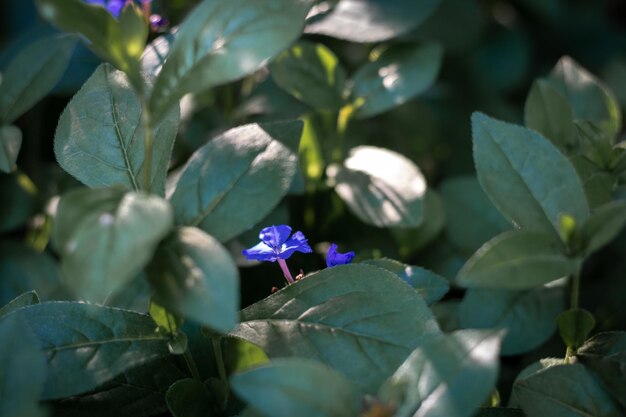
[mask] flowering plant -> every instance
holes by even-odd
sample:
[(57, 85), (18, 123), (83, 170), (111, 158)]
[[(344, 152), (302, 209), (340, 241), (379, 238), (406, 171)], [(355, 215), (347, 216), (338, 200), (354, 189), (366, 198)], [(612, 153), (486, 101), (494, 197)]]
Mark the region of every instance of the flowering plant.
[[(625, 105), (623, 43), (614, 2), (550, 2), (475, 2), (456, 0), (343, 0), (327, 2), (308, 0), (10, 0), (0, 3), (0, 14), (11, 22), (28, 13), (23, 1), (33, 1), (41, 18), (59, 31), (28, 29), (18, 36), (3, 32), (0, 59), (0, 270), (0, 416), (161, 416), (322, 417), (623, 416), (626, 412), (623, 256), (624, 244), (626, 160), (620, 105)], [(558, 51), (569, 51), (606, 77), (606, 84), (571, 57), (552, 62)], [(281, 279), (276, 263), (289, 284), (277, 292), (271, 289)], [(286, 260), (302, 272), (293, 277)], [(583, 21), (584, 37), (572, 29)], [(532, 34), (538, 23), (551, 29)]]

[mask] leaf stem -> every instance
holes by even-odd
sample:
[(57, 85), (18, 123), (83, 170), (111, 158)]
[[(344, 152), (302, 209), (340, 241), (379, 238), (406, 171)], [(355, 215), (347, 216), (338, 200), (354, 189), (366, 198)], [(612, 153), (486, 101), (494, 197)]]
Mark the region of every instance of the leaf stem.
[[(570, 310), (578, 309), (579, 305), (580, 285), (580, 267), (571, 275), (571, 281)], [(571, 364), (571, 357), (575, 355), (574, 349), (569, 345), (566, 350), (565, 358), (564, 359), (566, 364)]]
[(188, 349), (184, 352), (183, 356), (192, 375), (194, 379), (198, 380), (198, 381), (202, 382), (202, 379), (198, 369), (194, 360), (191, 354)]
[(571, 283), (571, 290), (570, 309), (577, 309), (579, 306), (580, 283), (580, 271), (579, 269), (572, 274)]
[(224, 363), (223, 354), (221, 346), (221, 337), (214, 334), (211, 338), (219, 376), (221, 381), (228, 385), (228, 380)]

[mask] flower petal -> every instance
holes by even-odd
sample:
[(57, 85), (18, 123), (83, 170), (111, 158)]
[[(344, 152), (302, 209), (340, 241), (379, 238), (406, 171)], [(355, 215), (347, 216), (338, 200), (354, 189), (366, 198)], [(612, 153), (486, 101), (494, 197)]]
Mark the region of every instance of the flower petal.
[(274, 225), (265, 228), (260, 231), (259, 237), (263, 242), (272, 248), (279, 249), (288, 239), (292, 229), (286, 225), (280, 225), (276, 226)]
[(337, 252), (337, 245), (332, 242), (327, 252), (326, 261), (327, 267), (332, 267), (338, 265), (342, 265), (351, 263), (355, 255), (355, 252), (351, 251), (344, 254)]
[(301, 231), (297, 231), (292, 235), (293, 236), (281, 245), (279, 257), (282, 259), (287, 259), (296, 251), (304, 253), (311, 253), (312, 251), (311, 247), (308, 245), (307, 240), (304, 235)]
[(263, 242), (261, 242), (256, 245), (248, 249), (242, 251), (243, 255), (249, 260), (268, 261), (274, 262), (279, 259), (277, 254), (275, 250)]

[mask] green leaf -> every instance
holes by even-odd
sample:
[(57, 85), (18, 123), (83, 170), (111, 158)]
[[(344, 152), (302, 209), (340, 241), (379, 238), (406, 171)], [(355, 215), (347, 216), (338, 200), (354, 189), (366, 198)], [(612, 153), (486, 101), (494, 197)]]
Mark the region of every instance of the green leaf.
[(172, 226), (172, 211), (167, 201), (155, 196), (130, 192), (117, 188), (75, 189), (65, 194), (60, 200), (54, 225), (53, 240), (60, 254), (65, 283), (76, 293), (88, 300), (100, 301), (132, 280), (149, 261), (160, 240), (167, 235)]
[(510, 225), (495, 208), (483, 191), (477, 179), (471, 176), (449, 178), (442, 184), (440, 190), (445, 204), (446, 216), (446, 233), (451, 242), (458, 247), (471, 253), (475, 251), (486, 242), (497, 235), (511, 229)]
[(343, 0), (336, 3), (330, 11), (326, 11), (323, 7), (313, 9), (312, 15), (308, 20), (305, 32), (312, 34), (320, 34), (355, 42), (368, 43), (385, 41), (406, 33), (418, 26), (432, 14), (439, 4), (439, 0)]
[(347, 380), (341, 375), (317, 361), (291, 358), (273, 360), (269, 364), (233, 375), (230, 380), (232, 388), (238, 396), (264, 415), (276, 417), (353, 417), (359, 413), (359, 396), (355, 385)]
[(575, 350), (583, 344), (591, 331), (595, 326), (596, 322), (594, 316), (586, 310), (577, 308), (578, 309), (572, 309), (562, 312), (557, 319), (558, 328), (562, 339), (567, 346)]
[(567, 98), (573, 110), (574, 118), (578, 120), (586, 120), (594, 123), (612, 137), (621, 130), (621, 112), (618, 104), (612, 93), (594, 76), (576, 62), (571, 57), (563, 56), (552, 71), (547, 81), (563, 95)]
[(583, 188), (574, 168), (567, 158), (562, 154), (548, 141), (536, 132), (491, 118), (481, 113), (474, 113), (472, 117), (472, 127), (474, 146), (474, 158), (478, 179), (483, 189), (501, 213), (511, 220), (521, 228), (549, 233), (558, 233), (559, 227), (558, 218), (561, 213), (568, 213), (576, 219), (577, 224), (581, 224), (589, 216), (589, 209)]
[(182, 318), (178, 317), (170, 312), (162, 306), (152, 300), (151, 299), (148, 312), (150, 316), (158, 327), (158, 331), (163, 333), (167, 335), (173, 335), (178, 333), (179, 329), (182, 324)]
[(502, 342), (501, 355), (515, 355), (531, 351), (546, 341), (556, 330), (555, 320), (565, 307), (563, 288), (558, 286), (536, 288), (525, 291), (514, 291), (474, 288), (469, 289), (465, 294), (459, 310), (460, 323), (463, 328), (497, 328), (506, 329), (506, 333)]
[(626, 409), (626, 332), (606, 332), (595, 335), (584, 343), (582, 347), (577, 350), (577, 358), (581, 362), (596, 375), (600, 378), (604, 386), (613, 397), (616, 400)]
[(150, 102), (150, 109), (157, 120), (181, 99), (187, 93), (199, 92), (215, 86), (238, 79), (258, 69), (267, 59), (272, 57), (290, 45), (301, 33), (305, 17), (311, 5), (311, 0), (233, 0), (226, 3), (212, 0), (205, 0), (194, 9), (180, 26), (166, 61), (155, 83)]
[(22, 133), (20, 129), (15, 126), (9, 125), (5, 126), (0, 126), (0, 171), (7, 173), (9, 173), (13, 171), (22, 143)]
[(269, 359), (265, 353), (257, 346), (242, 339), (231, 337), (226, 337), (221, 340), (226, 343), (222, 343), (224, 355), (224, 361), (228, 374), (236, 372), (239, 372), (268, 363)]
[(152, 361), (148, 363), (125, 371), (113, 379), (89, 393), (54, 403), (54, 415), (66, 417), (83, 417), (87, 415), (91, 417), (109, 417), (113, 415), (117, 417), (136, 417), (142, 415), (148, 416), (166, 412), (165, 394), (170, 385), (179, 380), (185, 378), (185, 374), (179, 369), (170, 356)]
[[(141, 101), (130, 85), (126, 75), (107, 64), (101, 64), (70, 102), (60, 117), (55, 136), (55, 154), (62, 168), (85, 184), (91, 187), (111, 186), (120, 184), (131, 190), (140, 190), (144, 181), (141, 175), (146, 153), (144, 138), (146, 131), (142, 122), (143, 112)], [(150, 183), (150, 191), (164, 196), (167, 171), (179, 122), (179, 109), (175, 107), (151, 128), (152, 142), (152, 163)]]
[(270, 358), (295, 356), (320, 360), (358, 383), (362, 389), (372, 392), (397, 368), (410, 352), (422, 343), (440, 333), (437, 325), (421, 296), (411, 290), (392, 273), (370, 265), (355, 264), (337, 266), (314, 273), (242, 311), (240, 324), (232, 334), (260, 346)]
[(419, 416), (428, 417), (443, 417), (447, 416), (470, 417), (490, 395), (496, 383), (498, 371), (498, 355), (502, 332), (471, 330), (461, 330), (448, 335), (443, 335), (426, 342), (415, 350), (389, 379), (381, 387), (378, 397), (383, 403), (396, 405), (395, 417)]
[(423, 92), (433, 84), (439, 72), (443, 56), (443, 49), (437, 44), (428, 43), (426, 44), (404, 44), (392, 46), (385, 50), (374, 60), (361, 67), (354, 75), (352, 79), (351, 98), (356, 107), (356, 118), (364, 118), (373, 116), (391, 109), (413, 98)]
[(576, 143), (576, 135), (573, 110), (565, 96), (547, 81), (541, 79), (534, 82), (525, 103), (525, 123), (526, 127), (533, 129), (552, 142), (555, 146), (564, 151), (568, 151), (575, 147)]
[(566, 257), (562, 244), (551, 236), (527, 231), (512, 231), (501, 234), (483, 245), (466, 263), (459, 272), (456, 279), (457, 283), (464, 287), (484, 287), (514, 290), (520, 290), (534, 287), (560, 278), (578, 270), (580, 261)]
[(580, 231), (583, 240), (586, 253), (591, 253), (596, 251), (604, 246), (617, 237), (626, 222), (626, 202), (620, 201), (615, 201), (601, 206), (594, 210), (589, 218), (582, 225)]
[(420, 225), (423, 220), (423, 200), (427, 185), (424, 176), (416, 165), (412, 161), (400, 154), (387, 149), (370, 146), (359, 146), (351, 150), (349, 156), (341, 166), (335, 164), (328, 167), (327, 172), (328, 177), (334, 184), (334, 189), (355, 215), (364, 222), (379, 227), (414, 227)]
[(101, 5), (88, 4), (80, 0), (35, 0), (41, 16), (66, 32), (78, 33), (87, 39), (89, 48), (102, 58), (127, 74), (131, 83), (139, 93), (143, 90), (144, 82), (140, 74), (140, 66), (139, 61), (145, 46), (149, 31), (149, 24), (142, 11), (138, 6), (131, 4), (124, 7), (118, 21)]
[(10, 123), (32, 107), (52, 90), (61, 78), (67, 67), (76, 43), (76, 37), (62, 35), (36, 41), (20, 51), (2, 74), (2, 82), (0, 86), (0, 123)]
[(423, 297), (427, 304), (431, 304), (441, 299), (449, 290), (449, 284), (447, 279), (428, 270), (417, 266), (410, 266), (391, 259), (384, 258), (382, 259), (375, 259), (363, 261), (362, 263), (379, 267), (387, 270), (397, 275), (403, 281), (415, 289)]
[(54, 258), (46, 253), (40, 253), (21, 243), (9, 241), (2, 241), (0, 245), (0, 289), (0, 305), (4, 305), (25, 292), (35, 290), (42, 300), (63, 299), (68, 296), (60, 286), (60, 277), (59, 268)]
[(613, 191), (616, 183), (616, 179), (613, 175), (581, 155), (574, 155), (569, 158), (582, 182), (589, 206), (592, 210), (597, 208), (612, 201), (613, 197)]
[(39, 417), (45, 415), (39, 406), (39, 400), (46, 373), (46, 365), (44, 357), (40, 351), (38, 341), (24, 321), (15, 315), (0, 319), (0, 380), (0, 417), (14, 417), (18, 416), (33, 417)]
[(0, 308), (0, 318), (22, 307), (40, 303), (39, 297), (35, 291), (29, 291), (18, 296), (5, 305)]
[(207, 388), (202, 382), (194, 379), (187, 378), (178, 381), (171, 385), (166, 394), (166, 400), (169, 411), (176, 417), (205, 417), (214, 415), (214, 408), (215, 406)]
[(185, 167), (171, 198), (175, 213), (176, 223), (184, 225), (197, 226), (221, 241), (226, 241), (249, 229), (269, 213), (288, 191), (298, 163), (297, 156), (298, 143), (302, 132), (302, 122), (297, 121), (269, 124), (251, 124), (231, 129), (210, 141), (194, 153)]
[(279, 55), (276, 58), (270, 66), (270, 73), (277, 85), (305, 103), (317, 109), (338, 110), (343, 104), (343, 91), (345, 86), (346, 74), (337, 57), (333, 52), (322, 44), (301, 41)]
[(623, 415), (616, 404), (604, 390), (595, 376), (581, 364), (572, 365), (554, 365), (540, 371), (526, 378), (517, 380), (513, 386), (514, 394), (519, 402), (518, 406), (523, 409), (526, 415), (534, 417), (587, 417), (591, 416), (598, 417), (618, 417)]
[(149, 316), (119, 309), (74, 302), (49, 302), (21, 308), (8, 317), (16, 316), (24, 320), (40, 341), (48, 363), (42, 399), (53, 399), (76, 395), (89, 391), (110, 380), (122, 372), (157, 358), (167, 355), (166, 338), (156, 333), (156, 325)]
[(160, 245), (152, 261), (146, 269), (148, 279), (155, 291), (155, 297), (168, 308), (223, 333), (230, 330), (237, 324), (239, 307), (239, 276), (237, 268), (227, 251), (216, 239), (196, 228), (186, 227), (179, 229)]

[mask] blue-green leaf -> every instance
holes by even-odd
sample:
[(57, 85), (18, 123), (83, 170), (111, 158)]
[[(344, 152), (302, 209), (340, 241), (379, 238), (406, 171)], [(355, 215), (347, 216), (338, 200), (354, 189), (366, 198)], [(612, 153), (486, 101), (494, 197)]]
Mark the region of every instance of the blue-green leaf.
[(356, 109), (355, 117), (362, 118), (370, 117), (391, 109), (413, 98), (424, 91), (433, 84), (438, 74), (443, 56), (443, 50), (438, 44), (402, 44), (390, 47), (382, 52), (377, 58), (361, 67), (354, 75), (351, 80), (351, 98)]
[(338, 110), (343, 104), (343, 91), (345, 87), (346, 74), (337, 57), (333, 52), (322, 44), (318, 44), (302, 41), (277, 56), (270, 66), (270, 72), (277, 85), (301, 101), (317, 109)]
[(223, 242), (232, 238), (253, 226), (270, 212), (288, 191), (297, 167), (297, 151), (302, 129), (302, 122), (296, 121), (269, 124), (251, 124), (231, 129), (210, 141), (194, 153), (185, 167), (171, 198), (177, 224), (197, 226)]
[(156, 196), (131, 192), (117, 188), (74, 189), (63, 196), (60, 200), (54, 225), (53, 240), (60, 253), (65, 282), (75, 293), (91, 301), (103, 301), (106, 297), (131, 281), (148, 262), (161, 239), (170, 231), (173, 221), (172, 211), (167, 201)]
[(525, 378), (518, 379), (513, 386), (514, 394), (525, 414), (534, 417), (590, 417), (621, 417), (623, 413), (615, 402), (603, 388), (599, 380), (586, 368), (580, 364), (558, 365), (550, 366)]
[(482, 189), (476, 178), (472, 176), (450, 178), (442, 183), (440, 190), (444, 201), (447, 221), (445, 226), (446, 234), (452, 243), (456, 246), (471, 253), (475, 251), (486, 242), (497, 235), (511, 229), (511, 224), (506, 221), (493, 205)]
[(364, 222), (379, 227), (412, 227), (419, 226), (423, 221), (423, 200), (427, 185), (424, 176), (416, 165), (410, 160), (401, 154), (382, 148), (370, 146), (359, 146), (351, 150), (349, 156), (341, 166), (336, 164), (327, 167), (327, 175), (334, 185), (334, 189), (355, 215)]
[(270, 358), (283, 357), (302, 357), (320, 360), (355, 381), (364, 391), (373, 392), (401, 363), (411, 351), (421, 344), (440, 333), (438, 326), (421, 296), (411, 290), (392, 273), (370, 265), (354, 264), (337, 266), (307, 276), (298, 282), (243, 310), (241, 316), (242, 322), (232, 334), (255, 344), (262, 348)]
[[(58, 161), (62, 168), (88, 186), (95, 187), (122, 185), (130, 190), (138, 190), (143, 188), (142, 170), (146, 161), (146, 151), (144, 139), (146, 132), (142, 119), (144, 110), (138, 95), (131, 87), (125, 74), (106, 64), (101, 64), (70, 102), (60, 117), (55, 136), (54, 150)], [(153, 143), (149, 186), (151, 191), (164, 196), (167, 172), (179, 122), (179, 112), (177, 106), (172, 109), (150, 129)]]
[(0, 320), (0, 417), (14, 417), (18, 416), (33, 417), (40, 417), (45, 415), (38, 405), (46, 373), (46, 366), (45, 359), (39, 348), (39, 342), (26, 323), (19, 317), (13, 315)]
[(157, 121), (187, 93), (199, 92), (220, 84), (236, 80), (258, 69), (267, 59), (272, 57), (290, 45), (301, 33), (304, 23), (304, 19), (312, 3), (310, 0), (233, 0), (226, 2), (215, 0), (203, 0), (180, 26), (166, 61), (157, 78), (150, 101), (150, 109)]
[(506, 333), (502, 342), (501, 355), (514, 355), (527, 352), (537, 347), (548, 339), (556, 330), (556, 319), (565, 307), (564, 290), (560, 286), (535, 288), (524, 291), (514, 291), (491, 289), (471, 288), (467, 291), (461, 304), (459, 313), (460, 323), (463, 328), (498, 328), (505, 329)]
[(497, 379), (499, 346), (502, 336), (501, 332), (474, 330), (461, 330), (448, 335), (442, 335), (423, 344), (414, 351), (380, 389), (378, 397), (383, 403), (391, 405), (395, 408), (394, 417), (409, 417), (413, 416), (428, 417), (471, 417), (493, 390)]
[(423, 297), (427, 304), (431, 304), (441, 299), (449, 291), (449, 284), (447, 279), (428, 270), (417, 266), (410, 266), (394, 260), (384, 258), (382, 259), (375, 259), (363, 261), (362, 263), (380, 267), (394, 273), (403, 281), (412, 287)]
[(560, 278), (578, 270), (580, 261), (566, 256), (564, 246), (551, 236), (533, 232), (523, 231), (511, 231), (500, 235), (486, 243), (470, 258), (459, 272), (456, 279), (458, 284), (465, 287), (483, 287), (516, 290), (531, 288)]
[(37, 337), (46, 356), (48, 365), (42, 398), (47, 399), (61, 398), (84, 393), (110, 380), (122, 372), (167, 354), (166, 337), (157, 333), (155, 324), (149, 316), (119, 309), (74, 302), (50, 302), (30, 306), (19, 309), (7, 318), (16, 316), (24, 320)]
[(440, 0), (343, 0), (338, 2), (329, 10), (329, 3), (322, 3), (313, 10), (306, 26), (306, 33), (326, 35), (354, 42), (368, 43), (385, 41), (403, 34), (420, 25), (438, 6)]
[(521, 228), (549, 233), (559, 233), (559, 216), (564, 213), (571, 215), (579, 225), (589, 216), (589, 208), (582, 184), (569, 160), (553, 145), (538, 133), (524, 128), (497, 120), (480, 113), (474, 113), (472, 117), (472, 127), (474, 146), (474, 158), (478, 179), (483, 189), (501, 213)]
[(597, 125), (609, 135), (610, 139), (621, 130), (621, 112), (618, 104), (612, 93), (594, 76), (570, 57), (564, 55), (555, 66), (547, 80), (551, 85), (567, 98), (572, 108), (575, 119), (589, 121)]
[(358, 414), (360, 408), (358, 392), (355, 385), (347, 380), (341, 375), (319, 362), (311, 360), (291, 358), (273, 360), (267, 364), (232, 376), (230, 381), (233, 389), (238, 396), (266, 416), (281, 417), (352, 417)]
[(156, 298), (166, 307), (202, 324), (223, 332), (231, 330), (237, 322), (239, 307), (239, 276), (237, 268), (225, 248), (213, 237), (196, 228), (185, 227), (179, 229), (160, 245), (146, 271), (149, 280), (155, 291)]
[(39, 40), (29, 45), (18, 54), (2, 74), (2, 82), (0, 86), (0, 122), (9, 123), (13, 121), (34, 105), (52, 90), (65, 72), (76, 43), (76, 37), (64, 35)]
[(5, 305), (0, 308), (0, 318), (22, 307), (40, 303), (39, 297), (35, 291), (29, 291), (18, 296)]

